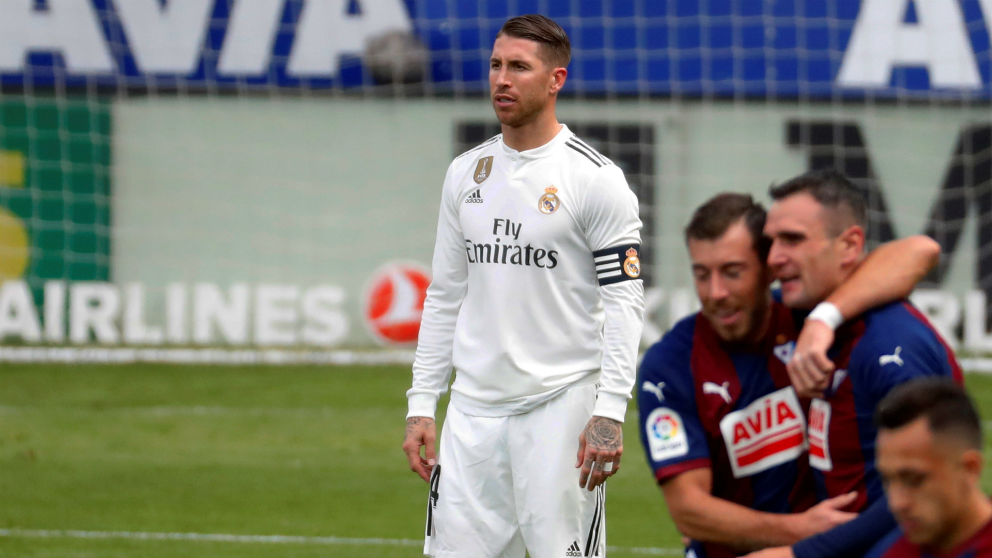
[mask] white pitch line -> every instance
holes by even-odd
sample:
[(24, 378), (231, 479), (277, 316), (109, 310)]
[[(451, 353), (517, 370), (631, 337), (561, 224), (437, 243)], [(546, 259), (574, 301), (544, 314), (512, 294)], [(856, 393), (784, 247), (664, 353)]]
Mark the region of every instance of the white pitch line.
[[(80, 539), (170, 540), (204, 542), (333, 545), (406, 546), (423, 546), (423, 540), (378, 538), (357, 538), (326, 536), (258, 535), (211, 533), (105, 531), (29, 529), (0, 529), (0, 537), (38, 538), (47, 539), (61, 538)], [(617, 553), (640, 554), (663, 556), (682, 556), (684, 551), (680, 548), (630, 547), (607, 546), (608, 551)]]

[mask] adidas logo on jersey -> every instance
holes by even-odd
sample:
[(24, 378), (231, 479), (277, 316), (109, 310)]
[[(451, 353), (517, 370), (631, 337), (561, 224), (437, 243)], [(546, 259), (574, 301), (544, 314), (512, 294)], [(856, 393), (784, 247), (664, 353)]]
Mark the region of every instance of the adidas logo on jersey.
[(477, 188), (465, 199), (465, 203), (483, 203), (483, 199), (481, 195), (480, 188)]
[(573, 541), (573, 542), (568, 548), (565, 554), (565, 556), (571, 557), (575, 557), (582, 556), (582, 553), (577, 541)]

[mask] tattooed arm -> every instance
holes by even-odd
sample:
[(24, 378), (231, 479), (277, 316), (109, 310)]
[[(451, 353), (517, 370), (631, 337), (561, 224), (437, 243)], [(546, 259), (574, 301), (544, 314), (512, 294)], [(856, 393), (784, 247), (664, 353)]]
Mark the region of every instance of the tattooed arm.
[[(419, 475), (425, 482), (429, 482), (430, 471), (436, 462), (435, 446), (436, 430), (434, 418), (414, 416), (407, 419), (405, 439), (402, 447), (408, 458), (411, 470)], [(420, 447), (424, 447), (424, 456), (420, 455)]]
[(621, 457), (623, 452), (622, 437), (622, 424), (616, 420), (599, 416), (592, 416), (579, 438), (579, 446), (577, 456), (576, 468), (581, 467), (579, 484), (591, 491), (619, 470)]

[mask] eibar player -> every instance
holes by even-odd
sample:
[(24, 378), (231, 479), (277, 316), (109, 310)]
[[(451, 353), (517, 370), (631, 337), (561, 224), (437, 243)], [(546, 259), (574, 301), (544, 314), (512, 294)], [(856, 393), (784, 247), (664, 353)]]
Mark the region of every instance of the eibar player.
[[(489, 70), (491, 100), (503, 132), (453, 160), (444, 181), (433, 263), (433, 280), (427, 294), (414, 366), (404, 448), (412, 470), (430, 484), (425, 552), (435, 556), (599, 556), (605, 555), (605, 480), (618, 471), (623, 450), (621, 427), (634, 379), (644, 306), (639, 257), (640, 227), (637, 202), (618, 167), (556, 120), (556, 98), (566, 81), (570, 50), (568, 37), (556, 23), (542, 15), (526, 15), (508, 19), (494, 41)], [(435, 408), (441, 394), (455, 370), (438, 456), (435, 452)]]
[(906, 300), (899, 300), (850, 317), (842, 314), (835, 305), (823, 302), (849, 277), (865, 256), (864, 246), (868, 204), (863, 192), (841, 174), (830, 169), (807, 172), (770, 189), (773, 201), (764, 231), (772, 240), (768, 263), (781, 284), (783, 303), (798, 310), (811, 310), (805, 321), (820, 321), (837, 332), (828, 357), (835, 369), (821, 388), (822, 394), (811, 401), (809, 417), (809, 460), (821, 499), (856, 491), (859, 496), (847, 510), (861, 513), (858, 518), (831, 531), (803, 540), (788, 548), (772, 549), (758, 556), (816, 556), (860, 555), (896, 524), (886, 505), (875, 461), (876, 430), (872, 416), (879, 401), (895, 386), (920, 376), (945, 376), (961, 383), (963, 375), (952, 351), (919, 310)]
[(888, 503), (900, 527), (895, 536), (879, 545), (869, 554), (891, 558), (992, 556), (992, 501), (981, 491), (980, 480), (983, 465), (981, 421), (973, 403), (963, 388), (945, 378), (922, 378), (912, 380), (893, 389), (880, 403), (875, 416), (879, 432), (877, 440), (877, 467), (882, 478)]
[[(766, 210), (747, 194), (725, 193), (712, 198), (696, 209), (685, 231), (696, 291), (703, 309), (680, 322), (646, 353), (639, 372), (638, 391), (642, 443), (678, 530), (691, 539), (690, 551), (699, 557), (737, 556), (743, 551), (775, 544), (787, 544), (850, 520), (855, 514), (839, 510), (855, 499), (855, 493), (840, 495), (817, 505), (805, 457), (805, 401), (797, 398), (785, 369), (798, 329), (791, 312), (769, 290), (771, 275), (765, 264), (769, 243), (762, 233)], [(845, 286), (842, 302), (853, 308), (865, 308), (906, 295), (934, 264), (932, 241), (914, 236), (879, 247)]]

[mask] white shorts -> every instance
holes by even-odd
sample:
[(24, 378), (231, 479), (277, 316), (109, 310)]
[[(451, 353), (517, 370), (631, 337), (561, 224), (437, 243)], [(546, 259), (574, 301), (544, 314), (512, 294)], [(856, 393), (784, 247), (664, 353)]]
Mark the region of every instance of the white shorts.
[(449, 404), (441, 435), (439, 458), (431, 477), (424, 553), (437, 557), (523, 557), (527, 551), (533, 557), (605, 556), (605, 484), (590, 492), (579, 486), (580, 470), (575, 467), (579, 436), (591, 416), (596, 394), (596, 385), (588, 384), (571, 388), (528, 413), (504, 417), (467, 416)]

